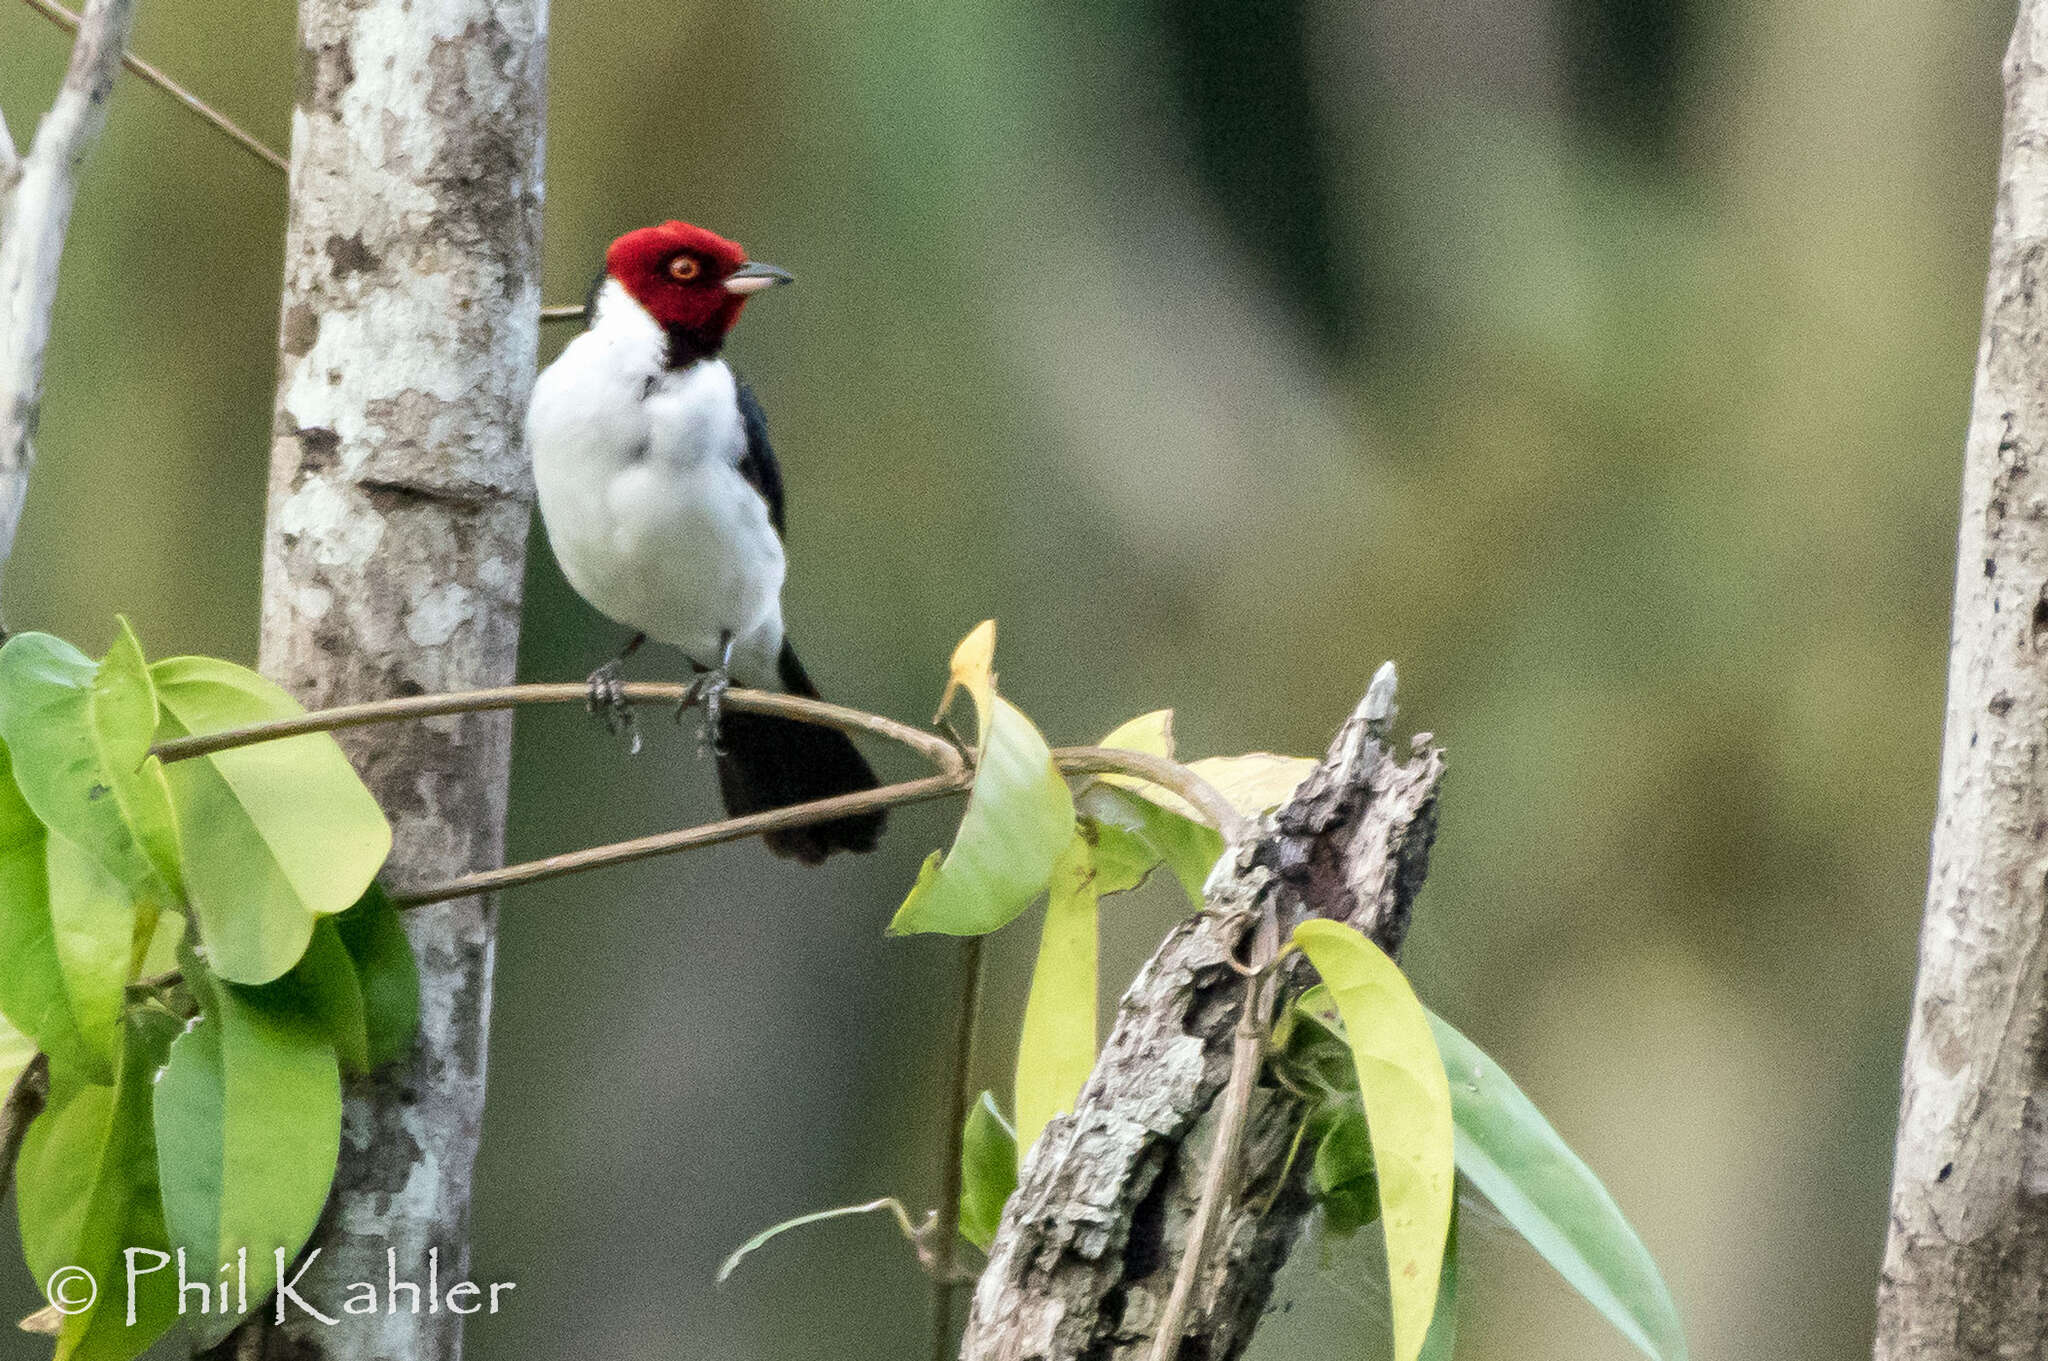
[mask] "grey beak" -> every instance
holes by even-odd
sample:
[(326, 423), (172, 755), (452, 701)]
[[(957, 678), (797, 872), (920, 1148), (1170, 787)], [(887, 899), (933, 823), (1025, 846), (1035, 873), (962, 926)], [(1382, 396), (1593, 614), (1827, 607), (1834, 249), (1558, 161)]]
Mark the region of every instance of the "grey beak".
[(723, 287), (727, 292), (740, 295), (748, 295), (793, 282), (793, 275), (771, 264), (749, 261), (724, 280)]

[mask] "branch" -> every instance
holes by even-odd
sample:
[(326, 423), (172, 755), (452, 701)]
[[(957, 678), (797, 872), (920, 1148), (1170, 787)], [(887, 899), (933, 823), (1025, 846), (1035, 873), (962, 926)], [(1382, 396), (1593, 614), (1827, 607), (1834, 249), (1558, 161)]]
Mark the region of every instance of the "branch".
[[(156, 67), (124, 49), (121, 60), (126, 68), (167, 94), (266, 164), (280, 171), (289, 172), (287, 160)], [(82, 22), (79, 17), (53, 0), (24, 0), (27, 4), (59, 27), (76, 34)]]
[[(378, 700), (314, 711), (288, 719), (158, 743), (150, 750), (167, 763), (288, 737), (412, 719), (503, 710), (530, 704), (588, 703), (590, 692), (585, 683), (534, 683), (466, 691)], [(867, 732), (911, 748), (945, 772), (956, 773), (966, 768), (959, 750), (944, 738), (889, 718), (809, 698), (735, 687), (727, 689), (722, 702), (734, 710), (789, 718), (853, 732)], [(626, 702), (681, 704), (693, 698), (690, 686), (680, 683), (628, 683), (619, 689)]]
[(394, 889), (390, 896), (396, 907), (411, 908), (549, 880), (554, 878), (868, 812), (963, 794), (971, 787), (972, 775), (946, 774), (625, 841), (475, 873), (415, 889)]
[(118, 73), (120, 56), (133, 21), (134, 0), (91, 0), (82, 18), (62, 88), (24, 157), (13, 157), (15, 180), (0, 205), (0, 567), (11, 553), (34, 459), (33, 440), (40, 408), (44, 358), (57, 288), (59, 263), (76, 193), (75, 175), (85, 153), (104, 125), (106, 104)]
[[(1234, 964), (1249, 932), (1280, 937), (1308, 914), (1347, 920), (1392, 953), (1401, 943), (1427, 865), (1444, 765), (1441, 752), (1420, 741), (1411, 760), (1395, 761), (1375, 733), (1382, 711), (1366, 702), (1347, 722), (1316, 771), (1215, 873), (1207, 909), (1175, 929), (1125, 994), (1114, 1029), (1073, 1113), (1052, 1120), (1028, 1157), (978, 1287), (961, 1355), (967, 1361), (1061, 1361), (1144, 1354), (1176, 1310), (1187, 1322), (1173, 1331), (1202, 1340), (1205, 1361), (1240, 1357), (1261, 1317), (1276, 1273), (1303, 1229), (1310, 1207), (1303, 1165), (1286, 1157), (1306, 1108), (1289, 1092), (1242, 1077), (1248, 1059), (1240, 1021), (1246, 989)], [(1267, 974), (1272, 1008), (1290, 1005), (1311, 979), (1305, 962), (1290, 956)], [(1188, 1256), (1196, 1257), (1186, 1286), (1177, 1288)], [(1250, 1086), (1241, 1107), (1228, 1095)], [(1207, 1205), (1201, 1242), (1193, 1229)]]
[(944, 1117), (940, 1192), (933, 1215), (932, 1260), (929, 1267), (933, 1276), (931, 1355), (934, 1361), (946, 1361), (952, 1349), (955, 1288), (961, 1283), (956, 1274), (963, 1175), (964, 1129), (971, 1102), (971, 1064), (980, 1004), (983, 936), (967, 936), (960, 941), (962, 979), (956, 1007), (953, 1054), (951, 1058), (949, 1096)]

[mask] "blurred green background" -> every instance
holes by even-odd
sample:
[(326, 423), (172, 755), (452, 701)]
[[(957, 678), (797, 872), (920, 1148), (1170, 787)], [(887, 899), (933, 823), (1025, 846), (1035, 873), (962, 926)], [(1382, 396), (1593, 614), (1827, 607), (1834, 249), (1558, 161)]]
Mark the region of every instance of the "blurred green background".
[[(1383, 657), (1400, 662), (1404, 724), (1437, 732), (1454, 761), (1441, 837), (1408, 959), (1424, 996), (1496, 1053), (1603, 1175), (1664, 1265), (1701, 1357), (1867, 1355), (1939, 734), (1957, 482), (1994, 179), (2005, 7), (1916, 0), (1155, 0), (717, 5), (618, 0), (556, 7), (548, 136), (547, 295), (577, 302), (612, 234), (673, 215), (713, 225), (801, 280), (750, 311), (731, 351), (766, 401), (791, 486), (789, 618), (811, 669), (832, 696), (912, 719), (930, 712), (949, 647), (981, 617), (999, 618), (1004, 685), (1056, 740), (1086, 741), (1139, 710), (1175, 706), (1184, 754), (1319, 750)], [(718, 1260), (757, 1227), (801, 1210), (889, 1193), (930, 1197), (953, 949), (880, 931), (952, 810), (901, 813), (880, 855), (806, 872), (741, 844), (518, 892), (505, 899), (490, 1106), (476, 1190), (475, 1273), (519, 1282), (505, 1314), (475, 1322), (472, 1355), (781, 1358), (921, 1355), (926, 1293), (904, 1247), (880, 1221), (842, 1222), (785, 1241), (716, 1289)], [(84, 179), (51, 349), (39, 468), (6, 590), (7, 621), (100, 647), (124, 610), (151, 649), (252, 658), (285, 194), (277, 175), (131, 79)], [(636, 760), (570, 711), (521, 715), (510, 846), (520, 858), (701, 820), (714, 812), (711, 771), (664, 720)], [(277, 147), (287, 141), (295, 48), (289, 4), (145, 0), (135, 45)], [(1627, 1347), (1516, 1242), (1481, 1233), (1467, 1266), (1465, 1356), (1621, 1358)], [(1373, 1357), (1376, 1309), (1360, 1249), (1307, 1250), (1287, 1280), (1263, 1356)], [(581, 678), (622, 636), (573, 597), (536, 541), (523, 672)], [(0, 0), (0, 107), (24, 139), (59, 80), (68, 41), (21, 5)], [(999, 937), (979, 1068), (1003, 1088), (1032, 928)], [(1121, 983), (1174, 915), (1160, 896), (1113, 912), (1105, 952)], [(0, 1246), (0, 1307), (11, 1320), (37, 1303), (11, 1240)], [(678, 674), (676, 657), (644, 654), (636, 675)], [(46, 1354), (3, 1329), (0, 1358)]]

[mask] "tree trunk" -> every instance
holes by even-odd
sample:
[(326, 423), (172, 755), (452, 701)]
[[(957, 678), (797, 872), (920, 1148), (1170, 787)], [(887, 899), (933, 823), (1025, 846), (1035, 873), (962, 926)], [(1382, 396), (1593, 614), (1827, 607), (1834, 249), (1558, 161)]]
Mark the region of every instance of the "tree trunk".
[[(1392, 953), (1398, 951), (1427, 865), (1444, 765), (1442, 754), (1419, 739), (1417, 754), (1404, 764), (1393, 759), (1374, 734), (1373, 697), (1347, 722), (1317, 770), (1212, 882), (1206, 911), (1177, 927), (1135, 980), (1074, 1113), (1052, 1120), (1027, 1159), (977, 1289), (961, 1355), (966, 1361), (1132, 1361), (1147, 1357), (1186, 1246), (1231, 1061), (1235, 1023), (1246, 986), (1231, 965), (1254, 923), (1272, 910), (1284, 935), (1306, 915), (1347, 920)], [(1254, 1089), (1233, 1193), (1214, 1226), (1185, 1319), (1183, 1357), (1227, 1361), (1240, 1355), (1259, 1325), (1275, 1277), (1308, 1219), (1307, 1158), (1288, 1159), (1293, 1133), (1306, 1111), (1284, 1089), (1264, 1084)], [(1298, 956), (1280, 975), (1282, 1005), (1297, 998), (1311, 978)]]
[(1965, 464), (1943, 762), (1917, 985), (1904, 1066), (1902, 1102), (1875, 1353), (1879, 1361), (2040, 1356), (2048, 1343), (2048, 958), (2048, 596), (2048, 195), (2048, 0), (2023, 0), (2007, 57), (2004, 141), (1983, 329)]
[[(513, 680), (531, 489), (520, 424), (536, 361), (546, 0), (301, 0), (301, 73), (292, 136), (291, 193), (264, 573), (261, 667), (310, 707), (504, 683)], [(350, 1097), (335, 1193), (311, 1246), (321, 1253), (298, 1291), (313, 1302), (346, 1298), (338, 1283), (385, 1280), (389, 1252), (401, 1279), (425, 1279), (432, 1249), (444, 1284), (464, 1275), (471, 1178), (483, 1105), (494, 939), (493, 902), (468, 898), (407, 914), (423, 987), (421, 1041), (413, 1059)], [(341, 739), (396, 827), (388, 882), (401, 887), (500, 864), (512, 718), (500, 712), (354, 730)], [(229, 1344), (237, 1355), (341, 1361), (447, 1361), (460, 1355), (459, 1316), (401, 1310), (327, 1326), (296, 1315), (280, 1329), (253, 1324)]]

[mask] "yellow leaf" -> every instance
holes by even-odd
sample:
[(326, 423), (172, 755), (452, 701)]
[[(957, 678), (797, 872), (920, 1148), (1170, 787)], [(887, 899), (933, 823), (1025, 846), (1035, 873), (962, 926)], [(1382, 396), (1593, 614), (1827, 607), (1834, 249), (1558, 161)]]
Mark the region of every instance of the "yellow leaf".
[(1349, 925), (1317, 918), (1300, 924), (1292, 938), (1321, 976), (1342, 1019), (1359, 1080), (1378, 1178), (1389, 1278), (1395, 1361), (1417, 1361), (1428, 1332), (1439, 1286), (1454, 1197), (1454, 1125), (1449, 1084), (1428, 1017), (1404, 975), (1385, 953)]
[(1071, 1109), (1095, 1062), (1097, 1037), (1098, 901), (1090, 843), (1077, 833), (1053, 867), (1046, 914), (1020, 1038), (1015, 1077), (1016, 1133), (1020, 1152), (1027, 1152), (1051, 1117)]
[(992, 664), (994, 622), (981, 624), (955, 651), (948, 693), (965, 686), (976, 699), (980, 736), (973, 790), (949, 854), (929, 859), (888, 929), (894, 935), (921, 931), (970, 936), (996, 930), (1017, 916), (1046, 888), (1055, 862), (1074, 837), (1074, 806), (1065, 780), (1054, 765), (1045, 739), (1027, 717), (994, 690)]
[(980, 717), (980, 730), (984, 741), (990, 720), (988, 701), (994, 690), (993, 657), (996, 639), (996, 622), (992, 619), (984, 621), (968, 634), (956, 648), (951, 660), (949, 680), (937, 710), (941, 716), (949, 709), (957, 689), (965, 687), (975, 699)]
[(1234, 757), (1211, 757), (1193, 762), (1190, 768), (1215, 788), (1244, 816), (1257, 817), (1287, 802), (1318, 763), (1312, 759), (1256, 752)]

